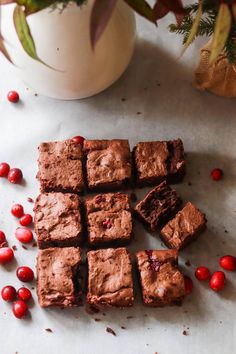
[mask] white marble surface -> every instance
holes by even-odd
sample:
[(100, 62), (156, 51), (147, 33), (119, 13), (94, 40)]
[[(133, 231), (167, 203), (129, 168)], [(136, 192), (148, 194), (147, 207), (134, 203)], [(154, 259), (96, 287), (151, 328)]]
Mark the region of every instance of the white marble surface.
[[(34, 266), (37, 249), (24, 250), (13, 237), (17, 223), (9, 213), (13, 201), (23, 203), (29, 212), (33, 206), (26, 201), (29, 196), (35, 198), (38, 192), (38, 186), (35, 179), (36, 169), (37, 145), (42, 141), (64, 139), (78, 134), (90, 138), (129, 138), (132, 145), (139, 140), (183, 138), (188, 156), (188, 172), (184, 183), (176, 187), (183, 198), (194, 202), (207, 213), (209, 229), (194, 243), (181, 253), (181, 263), (186, 274), (193, 275), (194, 266), (206, 264), (212, 271), (219, 268), (218, 259), (220, 255), (235, 253), (236, 243), (235, 239), (236, 197), (235, 181), (236, 173), (236, 101), (216, 97), (210, 94), (196, 91), (191, 84), (191, 75), (197, 59), (199, 43), (194, 45), (181, 61), (177, 61), (180, 40), (165, 31), (166, 19), (157, 30), (139, 18), (138, 23), (139, 39), (133, 60), (125, 75), (107, 91), (95, 97), (81, 101), (67, 102), (57, 101), (37, 96), (16, 79), (13, 68), (0, 57), (0, 159), (23, 169), (26, 182), (24, 186), (11, 186), (4, 180), (0, 180), (0, 228), (6, 232), (10, 245), (17, 244), (16, 263)], [(206, 284), (201, 284), (194, 280), (194, 291), (180, 308), (147, 309), (142, 306), (138, 291), (134, 309), (121, 311), (117, 310), (95, 315), (102, 322), (95, 322), (93, 318), (85, 313), (84, 308), (72, 310), (43, 310), (38, 307), (35, 291), (30, 319), (20, 321), (14, 318), (9, 305), (0, 300), (0, 354), (53, 354), (132, 354), (171, 354), (230, 354), (235, 352), (236, 340), (235, 274), (227, 274), (227, 286), (221, 294), (213, 293)], [(144, 248), (162, 248), (160, 240), (145, 233), (141, 225), (137, 223), (134, 241), (130, 249), (134, 251)], [(0, 268), (0, 287), (9, 284), (21, 285), (15, 275), (15, 264)], [(213, 183), (208, 175), (213, 167), (222, 167), (225, 173), (224, 181)], [(10, 105), (5, 98), (9, 89), (18, 89), (22, 99), (18, 105)], [(107, 325), (115, 330), (117, 337), (106, 333)], [(193, 267), (185, 267), (184, 262), (189, 259)], [(188, 327), (189, 336), (183, 336), (181, 332)], [(45, 332), (48, 327), (52, 329), (53, 333)], [(190, 180), (193, 186), (187, 186)], [(126, 326), (126, 331), (119, 327)]]

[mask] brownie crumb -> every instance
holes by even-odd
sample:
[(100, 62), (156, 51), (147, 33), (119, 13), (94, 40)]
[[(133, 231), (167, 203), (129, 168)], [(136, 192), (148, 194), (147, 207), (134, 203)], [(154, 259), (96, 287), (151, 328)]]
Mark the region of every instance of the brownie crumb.
[(188, 259), (185, 263), (185, 265), (189, 267), (190, 265), (191, 267), (191, 264), (189, 260)]
[(85, 310), (87, 314), (92, 315), (100, 312), (99, 309), (96, 308), (92, 306), (87, 306)]
[(121, 329), (125, 330), (127, 328), (125, 326), (121, 326)]
[(227, 233), (228, 233), (228, 230), (225, 229), (224, 232)]
[(102, 320), (100, 318), (96, 318), (94, 319), (96, 322), (100, 322)]
[(14, 251), (17, 251), (17, 246), (15, 245), (13, 245), (12, 248)]
[(31, 289), (34, 290), (36, 288), (32, 286)]
[(25, 245), (21, 245), (23, 249), (28, 250), (28, 249)]
[(139, 111), (138, 110), (137, 115), (141, 115), (143, 113)]
[(186, 330), (185, 330), (181, 333), (186, 336), (188, 335), (188, 334)]
[(125, 318), (130, 319), (136, 318), (133, 316), (128, 316)]
[(37, 247), (37, 243), (35, 242), (33, 242), (32, 247)]
[(112, 328), (108, 327), (106, 328), (106, 332), (107, 332), (115, 336), (116, 336), (116, 334)]
[(103, 316), (106, 316), (106, 313), (102, 313)]
[(34, 203), (34, 200), (30, 197), (28, 197), (27, 200), (29, 203)]
[(52, 333), (53, 332), (51, 328), (46, 328), (45, 331)]
[(192, 186), (192, 183), (190, 182), (188, 182), (188, 186)]
[(121, 98), (121, 101), (124, 102), (126, 101), (126, 98)]
[(137, 195), (136, 194), (132, 192), (130, 195), (130, 199), (132, 202), (136, 202), (137, 200)]
[(36, 93), (33, 95), (36, 97), (39, 95)]

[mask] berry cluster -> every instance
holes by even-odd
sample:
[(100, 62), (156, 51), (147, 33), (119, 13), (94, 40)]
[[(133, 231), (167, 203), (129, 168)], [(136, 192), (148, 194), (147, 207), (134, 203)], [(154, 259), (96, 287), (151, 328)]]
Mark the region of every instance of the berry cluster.
[(21, 183), (23, 176), (22, 171), (18, 168), (10, 168), (9, 164), (5, 162), (1, 162), (3, 163), (0, 163), (0, 177), (5, 178), (7, 178), (9, 182), (13, 184), (17, 184)]

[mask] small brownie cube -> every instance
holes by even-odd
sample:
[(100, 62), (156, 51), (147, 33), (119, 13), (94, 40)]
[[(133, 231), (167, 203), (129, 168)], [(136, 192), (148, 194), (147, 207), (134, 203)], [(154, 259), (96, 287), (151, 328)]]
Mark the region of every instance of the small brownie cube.
[(171, 218), (177, 210), (181, 202), (180, 198), (174, 190), (167, 185), (166, 181), (164, 181), (148, 193), (145, 198), (138, 203), (135, 208), (135, 212), (137, 216), (144, 224), (150, 232), (156, 231), (158, 227)]
[(89, 251), (87, 255), (88, 259), (88, 287), (87, 302), (97, 308), (115, 307), (119, 307), (119, 308), (132, 306), (134, 301), (134, 297), (131, 260), (130, 255), (126, 248), (120, 248), (114, 249), (110, 248), (108, 249), (104, 249), (93, 251)]
[(131, 154), (128, 140), (86, 140), (83, 147), (87, 158), (86, 167), (88, 188), (91, 190), (108, 190), (125, 188), (131, 183)]
[(39, 157), (38, 161), (39, 171), (37, 175), (40, 182), (42, 192), (56, 192), (77, 193), (81, 193), (84, 188), (84, 184), (82, 162), (82, 145), (75, 143), (71, 140), (65, 140), (67, 141), (53, 142), (41, 143), (39, 147)]
[(81, 244), (82, 236), (81, 205), (78, 195), (74, 194), (52, 193), (44, 193), (39, 195), (36, 200), (34, 209), (35, 215), (34, 222), (38, 245), (40, 249), (43, 249), (51, 247), (69, 247), (73, 246), (75, 247)]
[(136, 254), (137, 263), (142, 291), (142, 296), (144, 304), (151, 307), (161, 307), (169, 305), (180, 305), (185, 295), (185, 284), (183, 275), (178, 268), (178, 254), (176, 250), (149, 250), (147, 251), (141, 251)]
[(141, 142), (137, 144), (133, 151), (134, 161), (136, 172), (136, 182), (139, 187), (157, 184), (166, 179), (168, 183), (176, 183), (180, 182), (183, 178), (185, 174), (185, 170), (186, 164), (184, 154), (184, 149), (182, 139), (170, 141), (163, 141)]
[(86, 214), (88, 229), (88, 241), (90, 246), (113, 245), (124, 245), (130, 242), (132, 233), (132, 215), (131, 215), (129, 199), (128, 195), (120, 193), (108, 193), (106, 194), (102, 194), (89, 198), (85, 202)]
[(164, 242), (169, 248), (173, 248), (179, 250), (183, 248), (187, 244), (193, 240), (199, 233), (205, 229), (207, 220), (204, 214), (189, 201), (182, 210), (178, 212), (174, 219), (170, 220), (161, 230), (161, 236)]
[(80, 248), (68, 247), (70, 248), (51, 248), (39, 251), (37, 259), (37, 291), (39, 303), (41, 307), (48, 307), (53, 306), (68, 307), (77, 306), (82, 304), (82, 299), (81, 297), (82, 293), (80, 285), (80, 275), (79, 268), (81, 261), (81, 252)]

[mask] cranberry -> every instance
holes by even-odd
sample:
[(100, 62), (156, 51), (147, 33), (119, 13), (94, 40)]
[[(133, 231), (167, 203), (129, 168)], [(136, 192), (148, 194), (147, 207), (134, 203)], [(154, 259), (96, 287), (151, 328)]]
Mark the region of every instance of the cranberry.
[(12, 215), (18, 218), (21, 218), (24, 214), (24, 209), (22, 205), (18, 204), (14, 204), (11, 209), (11, 211)]
[(29, 282), (33, 280), (34, 278), (34, 274), (31, 268), (30, 268), (26, 266), (20, 266), (22, 267), (18, 267), (16, 271), (16, 274), (19, 280), (21, 280), (23, 282)]
[(3, 162), (4, 163), (0, 163), (0, 177), (7, 177), (10, 170), (10, 167), (7, 163)]
[(112, 226), (112, 224), (110, 220), (108, 219), (107, 219), (102, 222), (104, 223), (102, 223), (104, 228), (110, 229)]
[(80, 136), (76, 136), (71, 139), (74, 143), (76, 143), (82, 145), (83, 145), (83, 143), (85, 139), (84, 137)]
[(13, 314), (14, 314), (16, 318), (20, 319), (25, 316), (28, 310), (28, 306), (27, 305), (24, 301), (20, 300), (14, 302), (12, 308)]
[(19, 94), (15, 91), (10, 91), (7, 96), (8, 100), (13, 103), (17, 103), (19, 100)]
[(23, 301), (27, 302), (28, 301), (32, 298), (32, 296), (31, 291), (27, 288), (23, 287), (19, 289), (18, 288), (17, 294), (18, 298)]
[(208, 268), (204, 266), (199, 266), (201, 267), (197, 267), (195, 273), (195, 277), (200, 281), (204, 281), (208, 280), (210, 276), (210, 272)]
[(0, 245), (1, 245), (6, 242), (6, 237), (4, 232), (0, 230)]
[(191, 293), (193, 289), (193, 283), (190, 277), (186, 276), (184, 276), (185, 290), (185, 294), (187, 295)]
[(0, 248), (0, 264), (4, 264), (8, 263), (12, 261), (14, 257), (14, 253), (12, 249), (9, 247), (4, 247)]
[(16, 289), (12, 286), (8, 285), (8, 286), (3, 287), (1, 291), (1, 295), (3, 300), (9, 302), (11, 302), (15, 300), (16, 296)]
[(29, 243), (33, 240), (33, 236), (32, 231), (26, 228), (22, 228), (20, 227), (16, 229), (15, 234), (16, 237), (20, 242), (25, 243)]
[(23, 177), (22, 171), (18, 168), (13, 168), (9, 171), (8, 176), (8, 181), (13, 184), (19, 184), (21, 181)]
[(220, 266), (224, 269), (227, 270), (231, 271), (235, 271), (236, 269), (236, 257), (230, 255), (226, 255), (226, 256), (221, 257), (219, 261)]
[(223, 176), (223, 171), (221, 169), (217, 168), (213, 169), (211, 172), (211, 176), (212, 180), (217, 181), (221, 180)]
[(210, 287), (215, 291), (219, 291), (223, 289), (225, 284), (225, 276), (224, 272), (220, 271), (215, 271), (217, 272), (214, 272), (210, 280)]
[(27, 226), (31, 224), (33, 219), (32, 220), (32, 216), (30, 214), (26, 214), (22, 216), (19, 221), (22, 226)]

